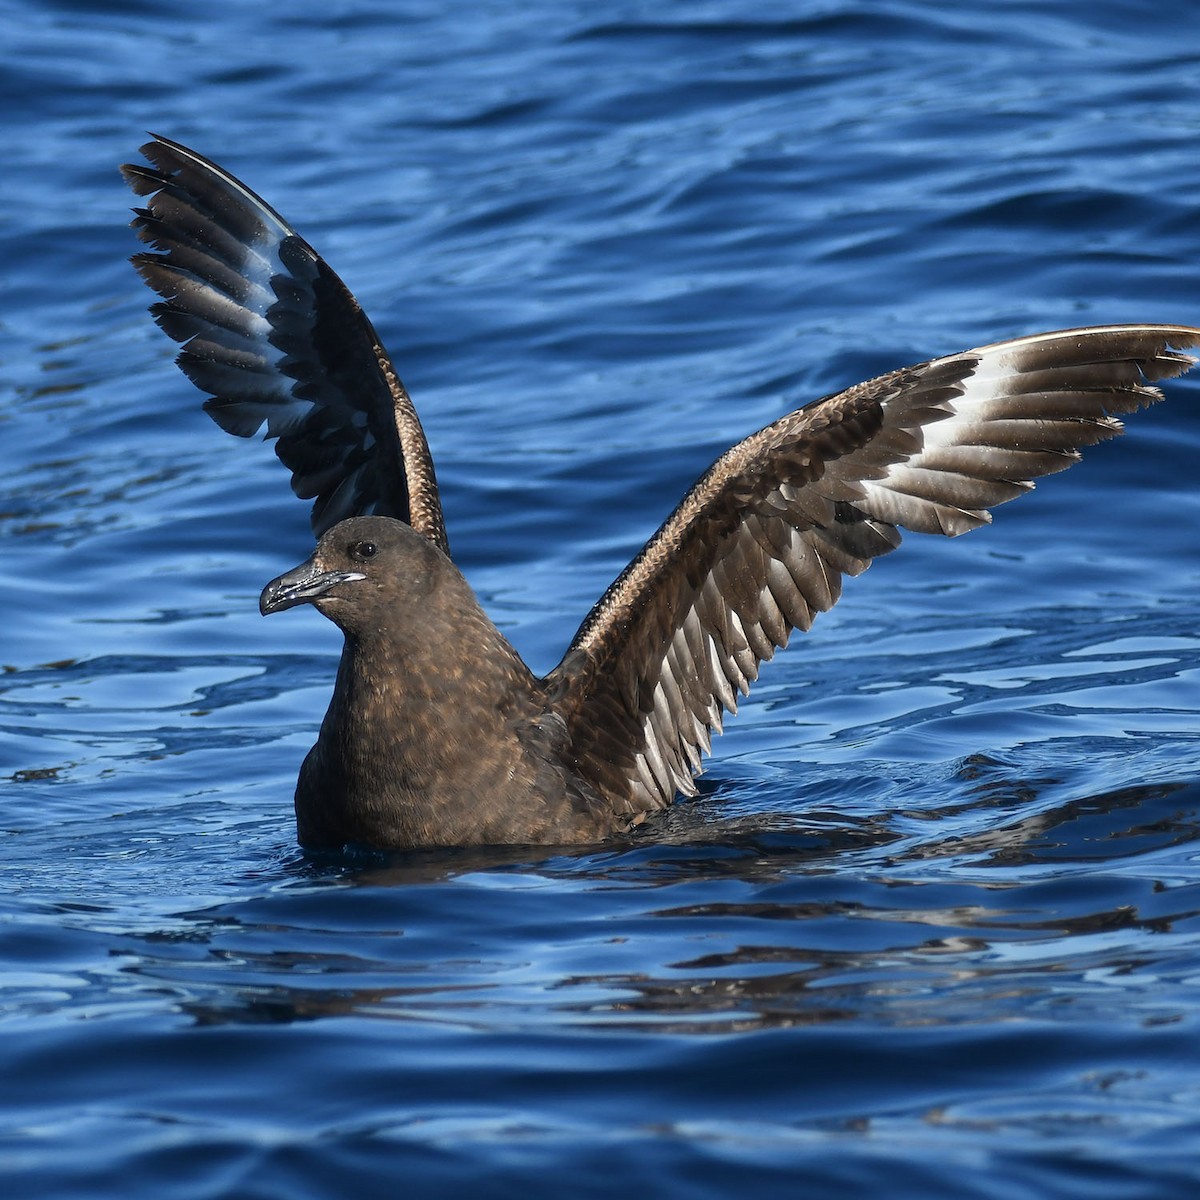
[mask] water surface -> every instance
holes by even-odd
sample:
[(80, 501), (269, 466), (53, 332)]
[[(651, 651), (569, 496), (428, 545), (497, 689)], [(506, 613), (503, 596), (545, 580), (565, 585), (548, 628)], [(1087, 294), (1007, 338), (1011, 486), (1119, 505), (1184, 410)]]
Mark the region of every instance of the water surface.
[(537, 670), (551, 668), (590, 605), (711, 459), (736, 439), (815, 396), (921, 358), (1040, 329), (1135, 319), (1198, 323), (1200, 22), (1187, 8), (1158, 23), (1121, 0), (949, 11), (936, 3), (646, 4), (491, 0), (466, 12), (423, 3), (210, 5), (1, 1), (0, 406), (7, 470), (0, 487), (0, 830), (0, 1173), (11, 1196), (233, 1197), (613, 1194), (1193, 1197), (1200, 1174), (1200, 939), (1197, 384), (1182, 382), (1122, 438), (955, 544), (911, 537), (772, 665), (720, 744), (700, 796), (601, 852), (497, 851), (312, 859), (295, 848), (290, 791), (331, 689), (339, 635), (312, 612), (260, 621), (258, 588), (309, 553), (307, 518), (269, 449), (221, 436), (146, 315), (117, 167), (152, 128), (217, 158), (268, 198), (329, 258), (373, 316), (420, 408), (438, 464), (453, 549), (489, 610)]

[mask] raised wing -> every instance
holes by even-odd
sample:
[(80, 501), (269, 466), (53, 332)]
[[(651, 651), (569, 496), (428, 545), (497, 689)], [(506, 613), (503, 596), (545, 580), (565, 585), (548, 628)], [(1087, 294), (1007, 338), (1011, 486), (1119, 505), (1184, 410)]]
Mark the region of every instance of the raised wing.
[(572, 757), (581, 773), (635, 819), (668, 803), (677, 791), (690, 795), (711, 735), (793, 628), (805, 629), (839, 598), (842, 575), (857, 575), (900, 543), (899, 528), (954, 536), (990, 521), (989, 508), (1032, 489), (1032, 479), (1066, 468), (1079, 459), (1079, 448), (1117, 435), (1122, 427), (1117, 417), (1162, 399), (1151, 382), (1183, 373), (1196, 361), (1179, 350), (1200, 345), (1200, 328), (1140, 325), (1071, 330), (1008, 341), (894, 372), (794, 411), (730, 449), (708, 470), (590, 613), (547, 685), (568, 730)]
[(312, 525), (317, 536), (345, 517), (371, 513), (399, 518), (448, 550), (432, 459), (416, 411), (367, 316), (337, 275), (277, 213), (232, 175), (180, 144), (158, 136), (140, 149), (153, 166), (125, 164), (121, 172), (135, 192), (149, 198), (132, 223), (139, 237), (158, 253), (140, 252), (132, 260), (147, 284), (164, 298), (150, 309), (159, 325), (184, 346), (176, 362), (197, 387), (211, 396), (203, 407), (225, 431), (248, 438), (266, 424), (266, 436), (277, 438), (276, 453), (292, 473), (292, 489), (302, 498), (313, 498)]

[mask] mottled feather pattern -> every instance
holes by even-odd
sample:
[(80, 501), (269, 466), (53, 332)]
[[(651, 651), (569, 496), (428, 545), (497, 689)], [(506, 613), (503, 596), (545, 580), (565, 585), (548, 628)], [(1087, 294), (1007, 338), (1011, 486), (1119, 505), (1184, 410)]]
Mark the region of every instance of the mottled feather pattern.
[(592, 611), (550, 682), (563, 705), (580, 769), (600, 787), (623, 794), (633, 814), (667, 805), (676, 791), (689, 793), (710, 738), (793, 628), (808, 629), (815, 615), (837, 602), (843, 575), (855, 575), (900, 543), (899, 528), (954, 536), (990, 521), (989, 509), (1032, 488), (1032, 479), (1063, 469), (1079, 458), (1079, 448), (1118, 434), (1122, 415), (1162, 398), (1151, 382), (1179, 374), (1195, 360), (1167, 346), (1196, 347), (1200, 337), (1194, 329), (1132, 326), (1069, 331), (1002, 343), (893, 372), (793, 412), (731, 449), (707, 472)]

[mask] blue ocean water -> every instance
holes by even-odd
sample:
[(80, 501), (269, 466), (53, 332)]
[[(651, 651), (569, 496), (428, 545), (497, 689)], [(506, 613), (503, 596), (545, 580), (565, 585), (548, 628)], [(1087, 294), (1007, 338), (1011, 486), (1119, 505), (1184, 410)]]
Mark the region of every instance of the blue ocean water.
[(315, 612), (259, 619), (260, 585), (309, 553), (307, 515), (268, 448), (227, 438), (202, 414), (129, 266), (128, 197), (116, 173), (151, 128), (218, 159), (279, 208), (345, 277), (385, 338), (421, 411), (437, 461), (454, 553), (494, 616), (536, 669), (551, 668), (590, 605), (716, 453), (793, 406), (896, 366), (1025, 332), (1122, 320), (1200, 323), (1200, 11), (1185, 7), (1160, 20), (1129, 0), (950, 7), (937, 3), (523, 0), (213, 4), (0, 0), (0, 425), (5, 453), (0, 530), (0, 1190), (12, 1197), (593, 1196), (1194, 1197), (1200, 1182), (1200, 665), (1196, 382), (1182, 381), (1114, 443), (956, 543), (911, 537), (772, 665), (719, 744), (701, 795), (603, 852), (486, 851), (311, 859), (295, 847), (290, 790), (330, 691), (340, 638)]

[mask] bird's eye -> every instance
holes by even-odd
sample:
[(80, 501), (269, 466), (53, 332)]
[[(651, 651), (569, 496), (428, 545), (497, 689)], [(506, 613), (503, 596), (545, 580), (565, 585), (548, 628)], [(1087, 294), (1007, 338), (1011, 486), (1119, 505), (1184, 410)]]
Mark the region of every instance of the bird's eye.
[(378, 548), (375, 543), (368, 541), (360, 541), (352, 544), (349, 548), (349, 553), (352, 558), (358, 561), (366, 561), (374, 557), (378, 553)]

